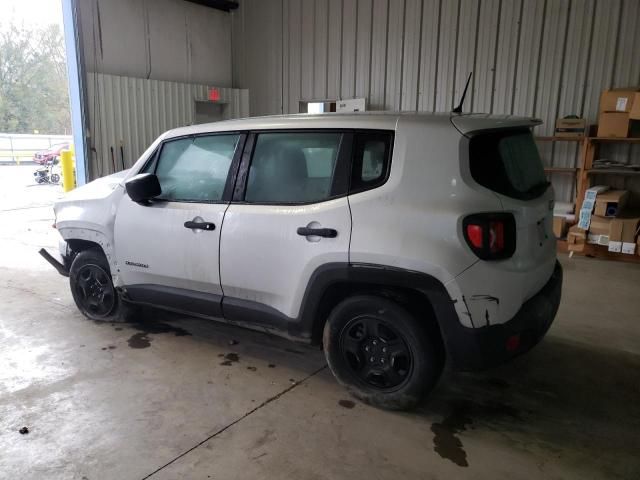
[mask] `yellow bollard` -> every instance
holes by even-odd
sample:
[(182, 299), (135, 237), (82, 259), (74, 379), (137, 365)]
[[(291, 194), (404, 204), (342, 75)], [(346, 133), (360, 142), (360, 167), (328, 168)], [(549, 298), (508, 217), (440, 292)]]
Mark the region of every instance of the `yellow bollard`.
[(63, 185), (63, 191), (68, 192), (75, 188), (75, 176), (74, 172), (75, 168), (74, 164), (73, 155), (70, 150), (62, 150), (60, 156), (60, 161), (62, 173)]

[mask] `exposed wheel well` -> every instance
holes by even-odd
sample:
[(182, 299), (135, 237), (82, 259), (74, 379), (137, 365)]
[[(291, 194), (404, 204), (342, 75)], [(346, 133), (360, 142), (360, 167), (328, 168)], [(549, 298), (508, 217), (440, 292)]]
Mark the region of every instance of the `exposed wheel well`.
[(77, 254), (81, 252), (92, 248), (96, 248), (105, 253), (101, 245), (95, 242), (87, 240), (81, 239), (70, 239), (66, 240), (68, 249), (68, 262), (71, 263)]
[(412, 289), (392, 286), (349, 282), (338, 282), (329, 286), (322, 296), (313, 322), (312, 341), (317, 344), (321, 343), (323, 329), (329, 315), (335, 306), (343, 300), (353, 295), (375, 295), (387, 298), (404, 307), (423, 323), (429, 334), (430, 338), (434, 340), (439, 357), (444, 363), (445, 355), (445, 350), (443, 338), (430, 300), (424, 293)]

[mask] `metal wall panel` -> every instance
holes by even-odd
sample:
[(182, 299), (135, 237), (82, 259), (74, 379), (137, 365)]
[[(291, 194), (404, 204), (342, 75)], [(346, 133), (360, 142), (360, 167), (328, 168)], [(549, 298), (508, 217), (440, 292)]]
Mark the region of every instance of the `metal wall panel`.
[(342, 0), (329, 0), (328, 26), (327, 65), (327, 98), (338, 98), (340, 95), (340, 79), (342, 28)]
[[(552, 134), (556, 117), (574, 114), (583, 116), (591, 123), (596, 123), (600, 92), (605, 88), (640, 85), (640, 0), (240, 0), (240, 9), (233, 13), (234, 40), (246, 45), (281, 45), (282, 62), (262, 62), (252, 78), (233, 83), (252, 90), (251, 114), (298, 112), (298, 100), (365, 97), (370, 110), (396, 109), (426, 111), (449, 111), (459, 99), (469, 71), (475, 71), (465, 105), (465, 111), (537, 116), (546, 122), (536, 131), (540, 135)], [(575, 142), (540, 145), (546, 166), (577, 167), (579, 152)], [(280, 109), (273, 102), (267, 105), (254, 95), (253, 84), (279, 75), (286, 102)], [(602, 155), (615, 160), (640, 162), (640, 146), (618, 146), (602, 148)], [(551, 179), (561, 200), (569, 200), (575, 192), (575, 178), (566, 174), (552, 174)], [(258, 61), (259, 55), (234, 58), (234, 72), (248, 72), (250, 67), (235, 63)], [(283, 16), (269, 16), (278, 28), (265, 25), (265, 10), (280, 8), (281, 1), (285, 2)], [(248, 15), (251, 10), (261, 11), (261, 15)], [(626, 180), (628, 186), (640, 180)]]
[(356, 41), (357, 23), (357, 0), (343, 0), (342, 37), (342, 61), (341, 90), (340, 94), (341, 98), (353, 98), (355, 90)]
[[(207, 101), (210, 86), (198, 84), (191, 84), (89, 73), (87, 85), (89, 104), (89, 141), (91, 152), (90, 170), (89, 174), (91, 179), (115, 172), (110, 149), (114, 148), (115, 171), (122, 170), (121, 146), (124, 159), (125, 168), (129, 168), (155, 139), (166, 130), (195, 123), (195, 101)], [(224, 105), (222, 114), (225, 119), (244, 117), (249, 115), (249, 90), (218, 88), (220, 95), (220, 103)]]
[[(456, 59), (454, 75), (454, 89), (451, 101), (451, 105), (456, 105), (463, 92), (469, 73), (475, 69), (474, 65), (476, 60), (478, 28), (478, 23), (480, 15), (479, 8), (482, 3), (475, 0), (461, 0), (459, 11), (457, 48), (455, 58)], [(467, 95), (468, 108), (472, 107), (474, 100), (474, 86), (475, 80), (472, 78)]]
[(424, 0), (422, 3), (422, 29), (420, 55), (420, 75), (418, 81), (418, 105), (417, 110), (422, 111), (435, 111), (435, 101), (437, 89), (436, 79), (439, 48), (440, 17), (442, 0)]
[(385, 93), (385, 110), (400, 110), (401, 100), (401, 88), (403, 72), (403, 53), (404, 31), (404, 8), (405, 0), (389, 0), (388, 21), (387, 48), (386, 78)]
[(473, 93), (470, 99), (471, 110), (489, 112), (491, 111), (494, 90), (495, 72), (497, 52), (497, 42), (500, 31), (500, 12), (501, 2), (497, 0), (484, 0), (479, 6), (475, 54), (473, 70), (475, 79), (472, 77)]
[(231, 87), (232, 75), (238, 74), (232, 67), (232, 24), (229, 14), (218, 10), (182, 0), (82, 0), (75, 2), (79, 10), (78, 22), (85, 65), (88, 71), (108, 74), (191, 83), (211, 83), (226, 87)]
[(420, 57), (422, 14), (422, 4), (421, 0), (406, 0), (405, 11), (405, 30), (403, 46), (402, 65), (401, 110), (417, 110), (418, 82), (420, 74)]
[(371, 57), (371, 74), (370, 93), (368, 99), (368, 108), (375, 110), (383, 110), (385, 102), (385, 90), (387, 50), (387, 26), (388, 0), (374, 0), (372, 15), (372, 34)]

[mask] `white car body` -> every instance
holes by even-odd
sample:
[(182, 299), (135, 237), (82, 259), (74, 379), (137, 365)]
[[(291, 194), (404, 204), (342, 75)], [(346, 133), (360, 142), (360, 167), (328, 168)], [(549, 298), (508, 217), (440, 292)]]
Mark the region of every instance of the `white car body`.
[[(73, 191), (55, 205), (57, 228), (64, 240), (60, 254), (69, 255), (67, 242), (84, 241), (99, 244), (108, 259), (115, 286), (124, 292), (152, 284), (169, 296), (188, 290), (192, 302), (219, 297), (225, 314), (239, 313), (228, 320), (252, 326), (254, 316), (239, 311), (247, 306), (268, 320), (256, 321), (260, 327), (309, 340), (312, 333), (292, 334), (290, 329), (283, 332), (279, 321), (294, 323), (302, 316), (308, 289), (316, 273), (326, 265), (359, 265), (422, 274), (440, 284), (455, 312), (455, 320), (466, 332), (506, 324), (548, 283), (556, 267), (556, 242), (552, 231), (553, 191), (550, 187), (536, 199), (519, 200), (494, 192), (474, 181), (464, 149), (465, 135), (476, 132), (518, 128), (529, 129), (541, 123), (535, 119), (484, 115), (462, 115), (361, 113), (281, 116), (236, 120), (179, 128), (165, 133), (144, 153), (131, 169), (94, 181)], [(213, 203), (158, 202), (146, 206), (135, 202), (126, 194), (125, 183), (141, 171), (162, 143), (175, 138), (219, 132), (287, 131), (294, 130), (369, 130), (394, 132), (389, 178), (379, 187), (310, 204), (280, 205), (228, 201)], [(466, 244), (461, 220), (470, 213), (495, 211), (513, 213), (517, 230), (516, 250), (511, 257), (497, 261), (482, 261)], [(296, 228), (308, 226), (337, 229), (336, 238), (305, 237), (297, 234)], [(215, 231), (184, 229), (183, 224), (194, 219), (215, 223)], [(143, 303), (156, 303), (144, 295), (138, 299)]]

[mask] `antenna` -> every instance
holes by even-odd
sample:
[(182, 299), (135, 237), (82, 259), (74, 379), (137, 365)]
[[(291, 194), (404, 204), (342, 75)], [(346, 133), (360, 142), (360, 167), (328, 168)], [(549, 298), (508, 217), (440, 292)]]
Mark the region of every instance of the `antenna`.
[(452, 112), (455, 113), (462, 113), (462, 109), (463, 105), (467, 92), (467, 91), (472, 75), (473, 72), (470, 72), (466, 82), (465, 86), (460, 102), (457, 107), (454, 108)]

